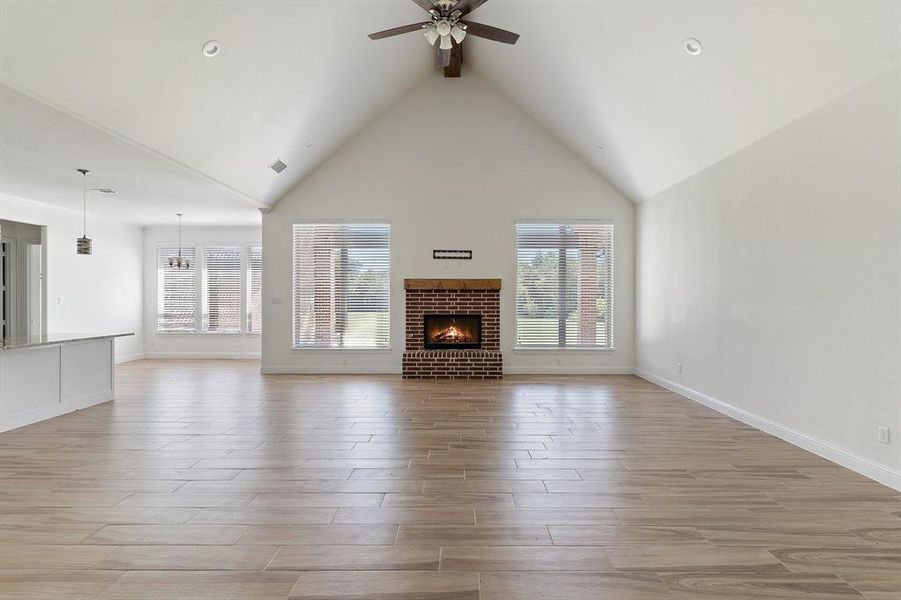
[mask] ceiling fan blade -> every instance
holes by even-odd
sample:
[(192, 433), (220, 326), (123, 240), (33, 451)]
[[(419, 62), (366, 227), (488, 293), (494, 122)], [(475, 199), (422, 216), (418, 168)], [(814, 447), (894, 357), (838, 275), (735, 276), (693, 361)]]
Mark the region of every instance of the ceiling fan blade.
[(509, 44), (515, 44), (518, 40), (520, 35), (509, 31), (486, 25), (469, 21), (459, 21), (467, 26), (466, 30), (467, 34), (498, 42)]
[(431, 25), (431, 21), (427, 21), (398, 27), (375, 33), (369, 34), (369, 38), (373, 40), (377, 40), (398, 35), (421, 30), (430, 25)]
[(458, 10), (464, 15), (469, 13), (475, 10), (488, 1), (486, 0), (461, 0), (454, 6), (454, 10)]
[(429, 11), (435, 8), (434, 3), (430, 0), (414, 0), (412, 1), (425, 10)]
[(451, 62), (451, 55), (452, 51), (451, 49), (443, 50), (439, 48), (437, 56), (437, 66), (443, 68), (448, 67)]

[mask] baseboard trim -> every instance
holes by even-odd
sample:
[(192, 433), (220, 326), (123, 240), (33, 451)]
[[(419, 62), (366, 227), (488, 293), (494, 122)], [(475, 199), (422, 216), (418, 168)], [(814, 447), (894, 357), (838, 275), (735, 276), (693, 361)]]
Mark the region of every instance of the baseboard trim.
[(170, 359), (176, 358), (181, 359), (257, 359), (261, 359), (261, 353), (255, 353), (221, 352), (219, 353), (209, 352), (150, 352), (144, 353), (143, 358)]
[(112, 390), (103, 390), (61, 402), (56, 402), (17, 413), (0, 418), (0, 433), (26, 426), (107, 402), (112, 401), (114, 395)]
[(383, 366), (340, 365), (324, 366), (280, 365), (264, 365), (261, 368), (262, 374), (282, 374), (315, 375), (401, 375), (400, 367), (395, 368), (391, 367), (387, 368)]
[(46, 405), (4, 416), (0, 419), (0, 433), (1, 433), (46, 420), (66, 413), (60, 402)]
[(668, 379), (641, 369), (635, 369), (635, 374), (641, 378), (708, 407), (757, 429), (763, 431), (896, 490), (901, 491), (901, 472), (887, 465), (864, 458), (797, 430), (780, 424)]
[(115, 357), (115, 364), (121, 364), (130, 362), (138, 360), (145, 358), (145, 355), (142, 353), (135, 353), (131, 354), (123, 355)]
[[(269, 365), (264, 364), (261, 369), (262, 374), (302, 374), (317, 375), (340, 374), (401, 375), (401, 369), (396, 367), (350, 365), (330, 366)], [(568, 366), (520, 367), (514, 367), (504, 366), (504, 375), (634, 375), (634, 369), (630, 367), (572, 367)]]
[(635, 373), (634, 368), (630, 367), (614, 366), (598, 366), (594, 367), (554, 365), (550, 366), (545, 365), (539, 366), (515, 366), (505, 365), (504, 370), (504, 375), (631, 375)]

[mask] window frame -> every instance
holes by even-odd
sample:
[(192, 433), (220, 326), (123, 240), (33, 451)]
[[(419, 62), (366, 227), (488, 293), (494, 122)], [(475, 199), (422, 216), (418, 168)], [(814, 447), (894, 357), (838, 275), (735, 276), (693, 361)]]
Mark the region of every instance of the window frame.
[[(357, 354), (390, 354), (393, 350), (392, 313), (392, 291), (394, 274), (392, 269), (393, 255), (393, 234), (394, 222), (389, 219), (296, 219), (291, 222), (290, 231), (290, 244), (292, 277), (291, 288), (291, 332), (289, 349), (293, 352), (302, 353), (315, 353), (319, 352), (330, 353)], [(297, 225), (384, 225), (388, 227), (388, 294), (387, 299), (388, 311), (388, 339), (387, 346), (381, 347), (337, 347), (308, 345), (304, 346), (297, 346), (294, 337), (296, 326), (296, 312), (295, 305), (296, 301), (295, 266), (294, 232)]]
[[(616, 288), (615, 282), (616, 276), (616, 254), (615, 250), (616, 242), (616, 223), (614, 219), (548, 219), (518, 219), (514, 221), (513, 233), (514, 241), (514, 281), (513, 304), (514, 332), (513, 349), (514, 353), (535, 354), (543, 354), (564, 352), (569, 353), (611, 353), (616, 351), (616, 312), (615, 308)], [(604, 346), (589, 346), (583, 345), (573, 346), (564, 344), (553, 346), (523, 346), (519, 344), (519, 333), (518, 296), (517, 291), (519, 280), (519, 261), (518, 256), (519, 248), (517, 226), (522, 225), (561, 225), (607, 225), (611, 227), (610, 261), (609, 270), (610, 292), (607, 300), (608, 312), (608, 344)]]
[[(234, 242), (206, 242), (202, 245), (200, 267), (200, 281), (201, 333), (216, 335), (235, 335), (245, 333), (244, 321), (246, 317), (245, 294), (245, 282), (247, 261), (245, 244)], [(238, 331), (220, 331), (205, 329), (209, 321), (209, 278), (207, 264), (207, 251), (213, 248), (230, 248), (238, 250), (239, 266), (238, 277), (239, 327)]]
[[(194, 279), (195, 301), (195, 310), (194, 331), (160, 331), (159, 326), (159, 305), (156, 303), (154, 335), (169, 337), (258, 337), (262, 336), (262, 331), (254, 332), (247, 330), (247, 302), (248, 292), (247, 285), (248, 263), (248, 253), (250, 247), (259, 247), (263, 253), (263, 245), (261, 241), (244, 242), (207, 240), (202, 242), (195, 242), (182, 240), (182, 247), (191, 247), (195, 250)], [(234, 332), (203, 331), (205, 298), (204, 293), (203, 272), (206, 267), (204, 254), (207, 246), (212, 247), (233, 246), (241, 248), (241, 270), (240, 274), (241, 288), (241, 330)], [(162, 247), (177, 247), (178, 242), (161, 240), (157, 242), (157, 271), (155, 275), (155, 287), (158, 295), (160, 286), (159, 269), (159, 252)]]
[[(242, 325), (242, 332), (248, 335), (254, 335), (258, 336), (262, 334), (263, 290), (262, 291), (263, 268), (264, 252), (262, 242), (243, 243), (242, 254)], [(251, 291), (252, 279), (250, 265), (250, 253), (252, 248), (258, 248), (260, 252), (260, 319), (261, 325), (259, 331), (254, 331), (249, 328), (249, 323)]]
[(162, 257), (160, 252), (164, 248), (178, 249), (179, 242), (158, 241), (155, 259), (155, 290), (157, 297), (155, 304), (155, 324), (154, 334), (163, 336), (192, 337), (200, 334), (200, 305), (198, 281), (200, 277), (197, 262), (199, 254), (199, 244), (181, 241), (181, 249), (191, 248), (194, 253), (193, 274), (194, 312), (193, 331), (160, 330), (160, 311), (159, 296), (161, 289), (161, 281), (160, 274)]

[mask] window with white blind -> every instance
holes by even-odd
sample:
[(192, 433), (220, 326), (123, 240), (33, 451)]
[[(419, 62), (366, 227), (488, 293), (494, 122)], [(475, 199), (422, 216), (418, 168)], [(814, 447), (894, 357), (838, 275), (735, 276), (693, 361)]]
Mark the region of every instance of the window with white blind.
[(516, 301), (517, 348), (590, 349), (613, 350), (613, 223), (567, 223), (520, 223), (516, 225), (517, 276)]
[(242, 328), (242, 247), (239, 243), (232, 245), (204, 245), (203, 250), (202, 281), (203, 293), (202, 331), (209, 333), (240, 333)]
[(262, 329), (262, 246), (247, 246), (246, 273), (246, 331), (252, 333), (260, 333)]
[(262, 332), (261, 319), (262, 247), (258, 244), (224, 243), (182, 244), (181, 255), (190, 261), (190, 269), (178, 269), (169, 266), (169, 258), (178, 255), (178, 246), (172, 242), (158, 245), (157, 295), (157, 333), (210, 334), (257, 334)]
[(196, 317), (197, 313), (196, 252), (193, 246), (181, 246), (181, 256), (189, 260), (190, 269), (177, 269), (169, 266), (169, 258), (179, 255), (179, 248), (175, 245), (160, 245), (158, 249), (157, 331), (168, 333), (191, 333), (197, 331)]
[(293, 225), (293, 344), (294, 348), (378, 349), (389, 347), (390, 225), (377, 223), (307, 223)]

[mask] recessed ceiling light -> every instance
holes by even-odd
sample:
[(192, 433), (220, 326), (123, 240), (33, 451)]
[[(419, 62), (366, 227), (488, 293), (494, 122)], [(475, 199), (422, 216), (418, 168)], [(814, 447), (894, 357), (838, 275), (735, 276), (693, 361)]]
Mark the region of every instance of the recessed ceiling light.
[(203, 44), (202, 48), (202, 52), (203, 56), (210, 58), (216, 56), (219, 52), (221, 48), (220, 43), (215, 40), (209, 40)]
[(113, 189), (109, 188), (93, 188), (92, 191), (95, 192), (103, 194), (117, 194), (117, 191)]
[(702, 51), (703, 47), (701, 41), (695, 38), (688, 38), (684, 44), (685, 51), (690, 55), (695, 56), (699, 55)]
[(287, 168), (287, 164), (283, 160), (279, 158), (274, 161), (269, 167), (272, 170), (276, 173), (279, 174)]

